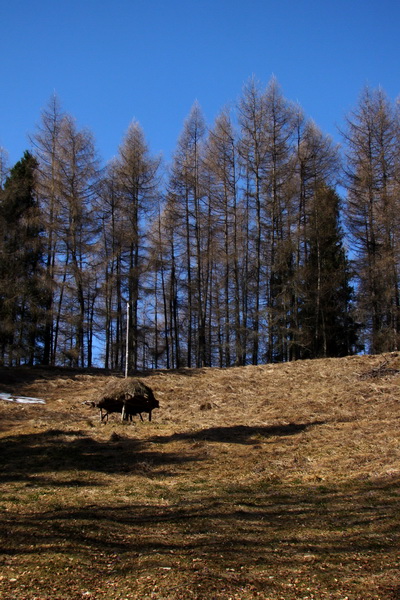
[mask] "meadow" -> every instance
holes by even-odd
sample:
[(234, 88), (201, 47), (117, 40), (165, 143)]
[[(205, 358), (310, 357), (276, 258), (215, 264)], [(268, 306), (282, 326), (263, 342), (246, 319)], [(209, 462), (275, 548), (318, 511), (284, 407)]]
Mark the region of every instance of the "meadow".
[(98, 398), (110, 375), (101, 371), (31, 368), (0, 369), (0, 391), (45, 399), (45, 404), (21, 404), (0, 400), (0, 597), (4, 600), (251, 600), (400, 600), (400, 353), (373, 356), (360, 356), (224, 369), (211, 368), (153, 372), (139, 375), (160, 402), (151, 422), (122, 423), (116, 414), (100, 424), (97, 410), (83, 403)]

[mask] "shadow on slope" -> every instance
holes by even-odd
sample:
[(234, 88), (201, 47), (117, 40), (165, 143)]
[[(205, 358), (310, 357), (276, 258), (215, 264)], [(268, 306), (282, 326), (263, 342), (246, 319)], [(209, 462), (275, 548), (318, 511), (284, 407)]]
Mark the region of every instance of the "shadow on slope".
[[(148, 462), (152, 466), (151, 470), (163, 476), (171, 475), (167, 466), (202, 460), (192, 455), (188, 456), (178, 452), (157, 452), (155, 444), (165, 444), (180, 440), (220, 442), (240, 444), (253, 444), (273, 436), (290, 436), (298, 434), (311, 427), (323, 424), (323, 422), (318, 421), (310, 423), (269, 426), (244, 426), (216, 427), (190, 432), (175, 433), (169, 436), (155, 436), (145, 441), (116, 435), (105, 441), (98, 441), (79, 430), (67, 431), (59, 429), (51, 429), (38, 433), (17, 435), (5, 437), (0, 440), (0, 452), (2, 459), (0, 466), (0, 482), (28, 480), (34, 475), (42, 474), (53, 482), (49, 473), (74, 470), (83, 472), (88, 471), (108, 474), (125, 473), (134, 473), (138, 463)], [(148, 447), (149, 442), (153, 444), (150, 450)]]
[(299, 434), (305, 431), (309, 428), (325, 424), (324, 420), (305, 423), (293, 423), (281, 425), (265, 426), (249, 426), (239, 425), (233, 426), (213, 427), (192, 432), (175, 433), (170, 436), (157, 436), (151, 439), (153, 442), (166, 443), (179, 440), (202, 441), (208, 441), (225, 443), (252, 444), (265, 438), (290, 436)]
[(147, 461), (158, 475), (169, 476), (168, 465), (179, 464), (197, 459), (192, 457), (185, 457), (177, 453), (150, 451), (145, 450), (146, 443), (139, 440), (112, 435), (109, 441), (97, 441), (80, 431), (66, 431), (54, 429), (40, 433), (10, 436), (0, 440), (0, 454), (2, 458), (0, 466), (0, 482), (29, 480), (33, 476), (43, 474), (41, 481), (47, 480), (53, 485), (58, 485), (57, 481), (51, 476), (51, 472), (86, 471), (108, 474), (135, 473), (138, 464)]

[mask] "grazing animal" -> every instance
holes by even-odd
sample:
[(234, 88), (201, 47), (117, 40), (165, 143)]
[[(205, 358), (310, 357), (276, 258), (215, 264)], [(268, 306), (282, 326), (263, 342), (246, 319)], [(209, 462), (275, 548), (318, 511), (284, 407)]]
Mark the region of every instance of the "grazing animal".
[(109, 416), (109, 414), (114, 413), (122, 413), (123, 409), (123, 405), (122, 401), (109, 398), (102, 398), (99, 402), (95, 403), (94, 402), (91, 404), (99, 409), (100, 419), (101, 423), (104, 419), (107, 423)]
[(113, 378), (107, 385), (101, 398), (96, 402), (87, 403), (100, 409), (100, 423), (104, 420), (108, 421), (108, 417), (110, 413), (121, 413), (121, 421), (128, 420), (132, 421), (132, 416), (139, 415), (143, 422), (142, 413), (148, 413), (150, 422), (152, 415), (152, 410), (159, 407), (159, 403), (156, 399), (150, 387), (144, 384), (140, 380), (130, 378), (124, 380)]
[(82, 403), (99, 409), (100, 422), (104, 421), (102, 420), (108, 421), (109, 414), (114, 413), (122, 413), (123, 409), (123, 402), (118, 400), (114, 400), (110, 398), (103, 398), (97, 402), (91, 401), (86, 401)]
[(159, 402), (154, 397), (136, 396), (131, 397), (129, 395), (123, 402), (122, 420), (127, 419), (132, 420), (132, 416), (138, 414), (143, 422), (142, 413), (149, 413), (149, 421), (151, 421), (152, 415), (152, 410), (155, 408), (159, 408)]

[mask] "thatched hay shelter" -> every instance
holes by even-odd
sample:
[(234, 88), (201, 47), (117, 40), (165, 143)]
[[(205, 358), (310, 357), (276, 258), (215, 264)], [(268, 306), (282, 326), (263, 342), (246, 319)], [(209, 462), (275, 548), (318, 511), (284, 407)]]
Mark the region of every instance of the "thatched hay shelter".
[[(114, 412), (121, 413), (122, 420), (132, 420), (133, 415), (140, 415), (141, 420), (143, 421), (142, 413), (149, 413), (149, 421), (151, 421), (152, 410), (159, 407), (159, 402), (155, 398), (151, 388), (138, 379), (134, 378), (119, 379), (114, 377), (108, 381), (100, 398), (94, 405), (100, 409), (100, 420), (108, 419), (108, 414)], [(105, 413), (103, 416), (103, 409)]]
[(108, 381), (99, 399), (99, 401), (107, 399), (118, 401), (124, 401), (138, 397), (150, 400), (155, 400), (154, 395), (151, 388), (143, 383), (141, 380), (132, 377), (123, 379), (115, 377), (111, 377)]

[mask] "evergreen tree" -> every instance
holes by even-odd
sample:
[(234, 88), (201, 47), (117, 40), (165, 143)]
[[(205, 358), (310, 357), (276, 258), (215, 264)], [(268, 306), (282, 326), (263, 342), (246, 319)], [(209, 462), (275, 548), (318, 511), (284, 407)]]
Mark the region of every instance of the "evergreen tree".
[(350, 270), (343, 246), (343, 233), (340, 226), (340, 199), (333, 189), (323, 186), (316, 191), (308, 226), (308, 255), (304, 267), (303, 288), (300, 295), (300, 320), (299, 341), (302, 348), (301, 358), (333, 357), (353, 354), (357, 349), (357, 326), (353, 318), (351, 309), (352, 291), (350, 284)]
[(35, 181), (37, 165), (36, 160), (29, 152), (25, 152), (23, 157), (11, 170), (5, 182), (4, 188), (0, 193), (0, 240), (1, 248), (0, 271), (0, 349), (2, 362), (10, 365), (24, 363), (32, 364), (41, 359), (45, 297), (42, 275), (43, 271), (41, 228), (41, 221), (35, 191)]

